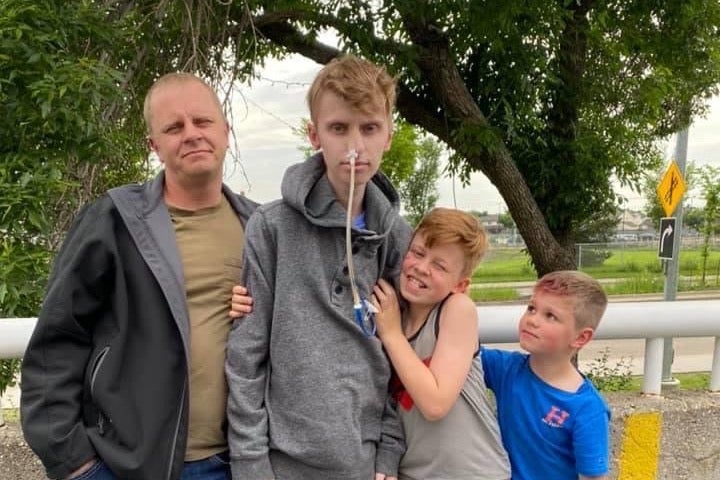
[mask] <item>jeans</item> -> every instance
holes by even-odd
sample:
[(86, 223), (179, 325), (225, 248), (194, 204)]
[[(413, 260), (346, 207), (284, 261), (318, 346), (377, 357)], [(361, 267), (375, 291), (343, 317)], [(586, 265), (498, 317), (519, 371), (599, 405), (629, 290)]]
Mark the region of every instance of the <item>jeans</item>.
[(78, 476), (72, 478), (71, 480), (118, 480), (114, 475), (109, 469), (104, 462), (98, 460), (91, 468), (82, 474)]
[(231, 476), (228, 452), (224, 452), (201, 460), (189, 462), (185, 462), (182, 472), (180, 480), (231, 480)]
[[(185, 462), (181, 475), (180, 480), (230, 480), (231, 477), (228, 452), (224, 452), (208, 458), (196, 461), (189, 462)], [(110, 470), (105, 463), (101, 461), (97, 461), (89, 470), (71, 480), (119, 480)]]

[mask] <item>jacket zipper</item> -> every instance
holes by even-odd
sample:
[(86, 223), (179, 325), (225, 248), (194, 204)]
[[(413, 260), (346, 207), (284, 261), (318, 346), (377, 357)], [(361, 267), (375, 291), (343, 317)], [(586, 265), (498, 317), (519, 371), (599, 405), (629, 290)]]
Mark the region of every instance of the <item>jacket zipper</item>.
[(105, 346), (101, 351), (96, 358), (91, 372), (90, 387), (90, 395), (95, 403), (94, 389), (96, 379), (103, 362), (110, 348), (109, 346)]
[(180, 405), (172, 443), (171, 446), (171, 452), (168, 464), (168, 468), (166, 476), (166, 480), (170, 480), (172, 472), (175, 455), (176, 446), (179, 434), (180, 426), (184, 409), (185, 397), (187, 384), (187, 380), (183, 386)]
[(91, 372), (90, 385), (90, 395), (98, 411), (98, 419), (97, 421), (98, 433), (103, 436), (105, 432), (105, 418), (103, 413), (97, 404), (94, 393), (95, 389), (95, 383), (99, 372), (106, 356), (109, 351), (110, 347), (106, 346), (101, 351), (96, 358)]

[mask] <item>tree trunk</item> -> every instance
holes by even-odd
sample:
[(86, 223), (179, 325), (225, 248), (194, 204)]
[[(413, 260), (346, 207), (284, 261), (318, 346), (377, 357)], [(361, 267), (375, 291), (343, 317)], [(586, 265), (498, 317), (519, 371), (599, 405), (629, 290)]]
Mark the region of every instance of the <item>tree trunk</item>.
[[(450, 53), (447, 39), (431, 25), (424, 24), (422, 19), (413, 17), (413, 12), (403, 12), (403, 20), (418, 51), (417, 66), (442, 107), (441, 113), (431, 105), (425, 105), (401, 85), (399, 89), (397, 108), (406, 120), (437, 136), (464, 157), (473, 170), (481, 170), (496, 187), (505, 201), (521, 235), (524, 240), (538, 275), (557, 270), (575, 268), (574, 251), (565, 249), (554, 237), (528, 186), (504, 144), (499, 138), (494, 148), (478, 151), (476, 135), (491, 127), (467, 89)], [(343, 53), (306, 36), (283, 21), (273, 21), (266, 18), (254, 24), (265, 37), (291, 52), (298, 53), (323, 64)], [(458, 135), (463, 131), (467, 131), (469, 135)]]

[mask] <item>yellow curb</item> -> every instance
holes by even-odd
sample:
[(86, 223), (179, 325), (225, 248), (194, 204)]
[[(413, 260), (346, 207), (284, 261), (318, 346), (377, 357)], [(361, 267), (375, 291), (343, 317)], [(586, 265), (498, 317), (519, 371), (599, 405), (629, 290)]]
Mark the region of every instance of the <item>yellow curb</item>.
[(662, 417), (661, 412), (631, 414), (626, 420), (619, 463), (619, 473), (618, 480), (656, 480), (659, 453)]

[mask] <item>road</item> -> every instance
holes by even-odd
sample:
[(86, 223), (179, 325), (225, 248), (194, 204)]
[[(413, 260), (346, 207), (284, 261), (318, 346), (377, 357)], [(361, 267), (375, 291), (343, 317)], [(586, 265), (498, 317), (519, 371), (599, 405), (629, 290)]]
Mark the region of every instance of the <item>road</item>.
[[(624, 340), (593, 340), (579, 353), (579, 363), (581, 370), (587, 370), (590, 365), (602, 357), (607, 348), (609, 366), (616, 365), (620, 362), (628, 366), (631, 374), (642, 374), (644, 363), (644, 339), (628, 339)], [(672, 373), (680, 373), (706, 371), (710, 371), (712, 367), (712, 358), (714, 346), (714, 337), (688, 337), (673, 339), (673, 346), (676, 354), (672, 367)], [(493, 347), (512, 349), (519, 349), (519, 345), (515, 343), (507, 344), (492, 344)]]

